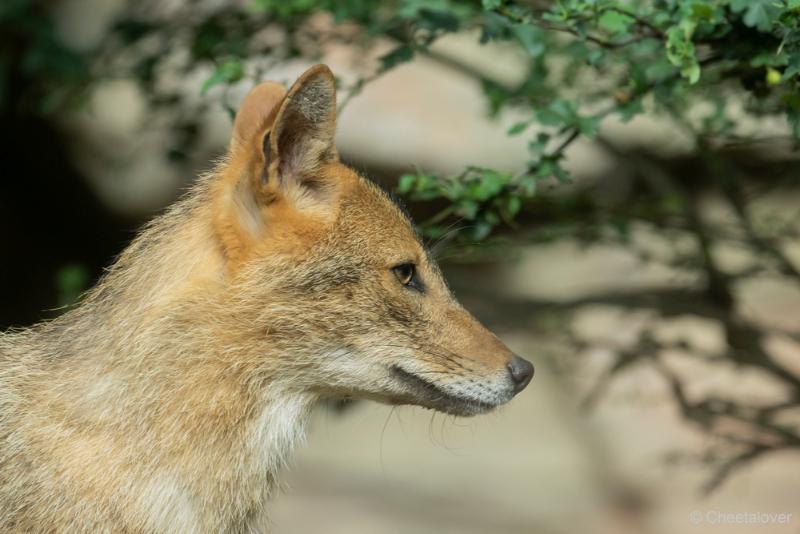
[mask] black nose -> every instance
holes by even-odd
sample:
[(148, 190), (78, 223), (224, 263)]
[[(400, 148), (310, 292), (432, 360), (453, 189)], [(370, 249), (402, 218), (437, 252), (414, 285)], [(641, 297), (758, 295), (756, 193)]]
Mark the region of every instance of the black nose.
[(515, 356), (507, 366), (514, 384), (514, 389), (515, 393), (518, 393), (524, 389), (531, 380), (534, 374), (534, 368), (532, 364), (526, 360), (519, 357)]

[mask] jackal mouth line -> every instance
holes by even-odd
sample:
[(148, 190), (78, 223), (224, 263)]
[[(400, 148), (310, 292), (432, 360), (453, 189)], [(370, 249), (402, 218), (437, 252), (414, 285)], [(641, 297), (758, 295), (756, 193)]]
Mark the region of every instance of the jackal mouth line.
[(394, 376), (404, 383), (412, 387), (414, 391), (420, 393), (422, 398), (429, 403), (424, 406), (455, 415), (474, 415), (487, 412), (495, 408), (496, 404), (458, 396), (448, 393), (432, 382), (423, 378), (396, 365), (392, 365), (390, 368)]

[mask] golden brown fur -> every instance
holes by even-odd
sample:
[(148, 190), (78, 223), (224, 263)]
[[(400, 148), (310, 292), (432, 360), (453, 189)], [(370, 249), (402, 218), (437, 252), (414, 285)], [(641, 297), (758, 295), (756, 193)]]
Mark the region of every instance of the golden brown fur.
[[(462, 415), (477, 414), (509, 400), (515, 392), (506, 368), (514, 355), (456, 303), (402, 211), (376, 186), (339, 162), (333, 144), (335, 101), (333, 78), (326, 66), (313, 67), (287, 92), (275, 84), (262, 84), (248, 96), (236, 120), (229, 154), (216, 170), (199, 181), (186, 197), (143, 230), (78, 307), (51, 322), (0, 335), (0, 530), (7, 532), (262, 532), (267, 528), (266, 501), (276, 487), (276, 475), (302, 434), (308, 412), (321, 397), (360, 397), (395, 403), (413, 403)], [(395, 266), (413, 261), (424, 290), (401, 284)]]

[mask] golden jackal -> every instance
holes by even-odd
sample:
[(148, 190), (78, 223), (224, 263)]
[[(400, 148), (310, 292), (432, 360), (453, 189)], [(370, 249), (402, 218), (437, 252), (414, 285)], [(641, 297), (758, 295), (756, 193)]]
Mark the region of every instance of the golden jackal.
[(380, 188), (339, 162), (334, 145), (336, 112), (334, 77), (322, 64), (305, 72), (287, 93), (279, 84), (265, 82), (250, 92), (237, 116), (227, 158), (183, 199), (143, 230), (80, 305), (52, 322), (0, 335), (0, 529), (4, 532), (259, 532), (267, 528), (266, 506), (279, 469), (303, 433), (304, 423), (314, 402), (323, 397), (358, 397), (396, 404), (413, 404), (457, 415), (480, 414), (508, 401), (531, 380), (533, 366), (516, 356), (457, 303), (403, 211)]

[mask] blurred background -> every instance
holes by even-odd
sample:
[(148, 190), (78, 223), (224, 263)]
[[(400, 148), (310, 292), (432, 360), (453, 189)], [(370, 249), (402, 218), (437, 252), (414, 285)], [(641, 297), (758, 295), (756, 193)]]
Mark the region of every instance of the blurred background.
[(0, 188), (0, 328), (21, 327), (73, 307), (145, 222), (174, 200), (225, 152), (236, 108), (252, 85), (267, 78), (289, 84), (309, 65), (325, 61), (336, 74), (340, 84), (338, 146), (343, 159), (404, 196), (459, 298), (513, 349), (536, 364), (534, 382), (512, 404), (488, 416), (468, 420), (363, 402), (319, 409), (273, 509), (276, 533), (549, 533), (800, 532), (800, 167), (795, 149), (800, 132), (800, 3), (791, 0), (515, 1), (238, 0), (234, 1), (4, 0), (0, 8), (0, 133), (4, 167)]

